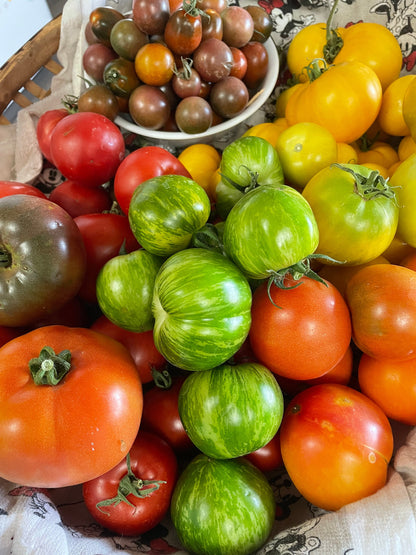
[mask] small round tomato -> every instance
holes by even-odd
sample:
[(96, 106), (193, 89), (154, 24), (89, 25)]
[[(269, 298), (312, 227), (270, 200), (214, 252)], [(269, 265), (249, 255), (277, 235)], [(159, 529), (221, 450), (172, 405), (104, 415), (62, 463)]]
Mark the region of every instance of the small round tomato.
[(196, 143), (187, 147), (178, 155), (178, 159), (185, 167), (189, 172), (193, 180), (197, 182), (207, 193), (212, 200), (214, 194), (214, 185), (216, 185), (215, 173), (219, 167), (221, 159), (221, 155), (214, 146), (207, 144), (200, 144)]
[(399, 157), (397, 151), (393, 146), (386, 142), (380, 141), (376, 141), (366, 150), (358, 150), (358, 164), (363, 164), (372, 163), (380, 165), (385, 168), (389, 168), (393, 164), (398, 161)]
[(52, 131), (60, 120), (69, 115), (68, 109), (62, 108), (60, 109), (53, 109), (45, 111), (39, 118), (36, 128), (36, 135), (39, 147), (43, 155), (49, 162), (53, 163), (50, 144)]
[(173, 75), (175, 66), (174, 57), (170, 49), (162, 43), (148, 43), (142, 46), (137, 53), (135, 58), (134, 65), (136, 73), (140, 80), (147, 85), (160, 86), (164, 85), (169, 82)]
[(184, 3), (182, 8), (174, 11), (170, 16), (166, 24), (163, 35), (164, 41), (168, 48), (175, 54), (181, 56), (189, 56), (194, 52), (201, 42), (202, 38), (202, 18), (199, 10), (191, 3)]
[(263, 43), (256, 41), (249, 41), (248, 43), (241, 47), (241, 49), (247, 60), (247, 68), (243, 80), (249, 90), (254, 90), (258, 88), (265, 77), (267, 73), (269, 65), (269, 59), (267, 51)]
[(120, 57), (110, 61), (105, 67), (103, 73), (103, 80), (106, 86), (118, 97), (128, 98), (132, 92), (140, 83), (136, 73), (134, 62)]
[(308, 388), (294, 397), (287, 407), (280, 430), (280, 436), (282, 456), (285, 467), (296, 488), (311, 503), (325, 510), (336, 510), (347, 504), (371, 495), (385, 485), (390, 461), (393, 450), (393, 436), (390, 424), (384, 412), (370, 399), (363, 394), (347, 386), (336, 384), (322, 384)]
[(416, 142), (410, 134), (403, 137), (400, 141), (397, 149), (400, 162), (406, 159), (412, 154), (416, 153)]
[(356, 149), (351, 145), (347, 143), (343, 142), (337, 142), (337, 162), (343, 164), (343, 163), (350, 164), (356, 164), (358, 160), (358, 155)]
[(402, 136), (410, 134), (410, 130), (403, 117), (403, 100), (407, 89), (409, 85), (416, 77), (415, 75), (406, 75), (394, 80), (383, 93), (382, 101), (379, 114), (378, 115), (378, 121), (382, 130), (390, 135), (397, 136)]
[(102, 114), (112, 121), (114, 121), (120, 110), (117, 98), (113, 91), (105, 84), (101, 83), (97, 83), (86, 88), (86, 90), (82, 92), (77, 101), (77, 107), (79, 112), (93, 112)]

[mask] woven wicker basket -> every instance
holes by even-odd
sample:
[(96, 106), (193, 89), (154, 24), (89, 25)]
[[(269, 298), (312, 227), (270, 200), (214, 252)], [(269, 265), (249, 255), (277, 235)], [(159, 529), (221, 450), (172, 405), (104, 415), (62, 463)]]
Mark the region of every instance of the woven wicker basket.
[(60, 37), (61, 14), (46, 24), (39, 32), (22, 46), (0, 69), (0, 124), (11, 124), (18, 110), (46, 97), (50, 92), (50, 88), (45, 88), (44, 83), (50, 83), (52, 77), (61, 71), (62, 67), (56, 59), (55, 55), (58, 49)]

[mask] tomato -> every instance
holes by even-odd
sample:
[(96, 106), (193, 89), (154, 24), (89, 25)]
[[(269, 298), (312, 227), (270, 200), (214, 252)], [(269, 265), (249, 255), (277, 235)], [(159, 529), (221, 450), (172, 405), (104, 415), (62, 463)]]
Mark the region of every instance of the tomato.
[(416, 356), (416, 272), (408, 268), (393, 264), (378, 264), (368, 266), (360, 270), (349, 280), (346, 290), (346, 298), (351, 314), (353, 330), (353, 340), (360, 350), (371, 356), (378, 358), (405, 360)]
[(86, 186), (97, 187), (102, 185), (114, 176), (118, 167), (125, 155), (125, 148), (123, 136), (119, 128), (111, 121), (103, 115), (90, 112), (81, 112), (68, 115), (56, 124), (51, 136), (51, 155), (55, 166), (66, 178), (74, 180)]
[(94, 8), (90, 13), (89, 20), (93, 34), (103, 43), (109, 43), (111, 31), (116, 22), (120, 21), (124, 18), (123, 14), (113, 8), (105, 6)]
[(222, 40), (231, 47), (241, 48), (247, 44), (252, 38), (254, 31), (254, 21), (250, 13), (241, 6), (234, 5), (232, 6), (228, 6), (220, 13), (223, 25), (223, 35)]
[(276, 102), (276, 116), (279, 118), (284, 118), (286, 110), (287, 103), (289, 99), (294, 93), (299, 92), (299, 89), (302, 88), (302, 83), (296, 83), (296, 84), (280, 90), (277, 97)]
[(246, 455), (245, 458), (260, 470), (265, 473), (269, 473), (282, 467), (283, 463), (280, 446), (280, 435), (278, 431), (272, 439), (264, 446)]
[(412, 154), (416, 153), (416, 142), (410, 134), (403, 137), (400, 141), (397, 150), (400, 162), (406, 159)]
[(58, 122), (69, 114), (68, 110), (64, 108), (59, 109), (53, 109), (45, 111), (39, 118), (36, 127), (36, 136), (39, 148), (43, 155), (49, 162), (53, 163), (50, 147), (51, 135), (53, 130)]
[(136, 188), (138, 186), (147, 179), (160, 175), (170, 175), (168, 174), (181, 175), (190, 178), (192, 177), (184, 166), (172, 153), (160, 146), (144, 146), (128, 154), (119, 167), (114, 178), (114, 193), (117, 201), (122, 211), (127, 215), (131, 199)]
[(86, 258), (82, 237), (72, 218), (64, 210), (47, 199), (25, 194), (17, 194), (0, 199), (0, 299), (0, 325), (11, 326), (26, 326), (57, 309), (76, 295), (84, 278), (86, 267)]
[(201, 41), (212, 37), (221, 40), (223, 36), (223, 24), (220, 13), (213, 9), (207, 8), (204, 12), (201, 19), (202, 31), (202, 36)]
[(416, 139), (416, 112), (415, 108), (416, 88), (416, 80), (413, 79), (409, 84), (404, 94), (403, 100), (402, 111), (404, 120), (409, 129), (412, 136), (415, 141)]
[(391, 145), (383, 141), (376, 141), (366, 150), (358, 150), (358, 164), (363, 164), (372, 163), (380, 165), (383, 167), (388, 168), (394, 163), (398, 161), (398, 154), (396, 149)]
[(110, 42), (113, 49), (119, 56), (130, 61), (134, 61), (136, 54), (141, 47), (149, 41), (148, 35), (139, 29), (133, 19), (124, 17), (125, 18), (115, 23), (110, 34)]
[(47, 199), (46, 195), (39, 189), (32, 185), (27, 184), (14, 181), (1, 180), (0, 183), (0, 198), (1, 198), (18, 194), (24, 194), (28, 195), (42, 198)]
[(79, 291), (80, 297), (86, 301), (92, 303), (96, 303), (97, 299), (96, 294), (96, 282), (99, 271), (108, 260), (119, 254), (122, 248), (127, 252), (131, 252), (139, 247), (137, 241), (132, 233), (126, 216), (109, 212), (110, 213), (83, 214), (74, 218), (76, 224), (81, 233), (87, 256), (87, 266), (84, 278)]
[(12, 339), (16, 338), (17, 337), (23, 333), (23, 331), (21, 331), (17, 328), (15, 328), (4, 326), (0, 326), (0, 347), (2, 346)]
[(337, 161), (337, 144), (331, 133), (325, 128), (315, 123), (309, 122), (303, 122), (290, 126), (279, 134), (276, 144), (276, 147), (285, 177), (291, 185), (302, 189), (312, 177), (320, 170)]
[(294, 485), (306, 500), (323, 510), (336, 510), (347, 504), (371, 495), (385, 485), (390, 461), (393, 450), (393, 437), (390, 424), (385, 414), (373, 401), (361, 393), (347, 386), (335, 384), (321, 384), (307, 389), (295, 396), (287, 407), (280, 430), (281, 451), (285, 467)]
[(84, 186), (73, 180), (65, 180), (52, 190), (49, 196), (49, 200), (64, 208), (73, 218), (85, 214), (97, 213), (107, 211), (111, 208), (112, 202), (111, 196), (108, 190), (101, 187), (93, 188)]
[(290, 42), (287, 51), (287, 63), (289, 71), (298, 79), (302, 82), (307, 81), (307, 74), (305, 68), (315, 60), (324, 58), (323, 53), (327, 38), (326, 23), (319, 22), (314, 24), (308, 25), (298, 31)]
[(197, 450), (196, 449), (184, 427), (179, 414), (178, 405), (178, 399), (180, 390), (185, 379), (184, 375), (172, 379), (171, 385), (167, 387), (161, 387), (157, 385), (145, 391), (143, 399), (143, 411), (141, 425), (141, 429), (149, 431), (154, 433), (168, 442), (177, 454), (190, 453)]
[(170, 4), (169, 0), (133, 0), (132, 5), (132, 17), (138, 28), (147, 35), (163, 35), (163, 33), (165, 26), (170, 14)]
[(316, 72), (317, 77), (310, 82), (304, 84), (295, 91), (288, 100), (286, 107), (285, 116), (290, 125), (301, 122), (314, 122), (326, 128), (330, 131), (337, 142), (345, 142), (349, 143), (360, 138), (376, 119), (381, 105), (382, 97), (382, 90), (380, 82), (374, 71), (362, 62), (352, 61), (330, 66), (323, 70), (319, 68)]
[(175, 454), (169, 445), (156, 435), (140, 430), (129, 452), (128, 458), (123, 459), (119, 464), (98, 478), (85, 482), (82, 489), (84, 501), (87, 508), (96, 521), (104, 527), (123, 536), (133, 536), (145, 533), (155, 527), (169, 511), (171, 497), (177, 478), (177, 462)]
[(266, 140), (272, 144), (275, 148), (277, 143), (278, 138), (283, 130), (287, 128), (286, 120), (279, 122), (277, 120), (274, 122), (265, 122), (254, 125), (247, 130), (242, 136), (255, 136), (260, 137)]
[(136, 365), (142, 384), (153, 381), (153, 370), (162, 371), (166, 365), (166, 361), (162, 355), (158, 352), (154, 344), (152, 330), (141, 332), (131, 332), (118, 326), (110, 321), (105, 315), (102, 315), (94, 321), (90, 327), (93, 330), (113, 338), (123, 344), (129, 351)]
[(146, 128), (155, 130), (163, 128), (171, 115), (171, 108), (166, 94), (158, 87), (144, 84), (137, 87), (133, 90), (129, 98), (128, 108), (130, 116), (136, 124)]
[(212, 458), (221, 459), (229, 459), (245, 455), (267, 444), (277, 432), (283, 416), (283, 397), (280, 387), (269, 369), (259, 363), (241, 363), (234, 365), (226, 364), (201, 372), (193, 372), (185, 380), (179, 393), (178, 408), (181, 420), (191, 440), (201, 452)]
[(275, 502), (273, 492), (270, 485), (262, 472), (243, 458), (223, 460), (217, 460), (200, 453), (189, 463), (180, 476), (174, 490), (171, 502), (171, 518), (180, 542), (187, 551), (207, 555), (218, 553), (245, 555), (253, 553), (263, 545), (271, 532), (275, 519)]
[(127, 254), (120, 254), (109, 259), (103, 266), (98, 275), (96, 285), (96, 292), (98, 304), (102, 312), (115, 324), (120, 327), (133, 332), (144, 332), (152, 329), (154, 322), (151, 307), (155, 278), (161, 266), (163, 259), (141, 248)]
[(316, 174), (308, 183), (302, 193), (312, 208), (319, 230), (319, 244), (316, 252), (328, 256), (342, 264), (353, 265), (366, 263), (381, 255), (394, 238), (398, 224), (399, 210), (396, 198), (396, 191), (375, 171), (360, 165), (342, 164), (325, 168)]
[(79, 112), (94, 112), (105, 116), (112, 121), (114, 121), (120, 110), (119, 103), (116, 96), (106, 84), (102, 83), (97, 83), (86, 88), (79, 97), (76, 105)]
[(105, 84), (117, 97), (128, 98), (132, 93), (136, 87), (140, 85), (140, 81), (136, 73), (134, 62), (120, 57), (108, 62), (103, 71), (103, 80)]
[(387, 417), (399, 422), (412, 426), (416, 425), (416, 358), (412, 358), (408, 360), (402, 361), (374, 358), (363, 353), (360, 359), (358, 367), (358, 380), (361, 391), (379, 405)]
[(273, 278), (279, 272), (299, 262), (315, 252), (318, 242), (318, 227), (311, 208), (305, 199), (298, 191), (287, 185), (262, 185), (245, 194), (232, 208), (225, 221), (223, 241), (226, 254), (241, 270), (249, 278), (258, 279)]
[(413, 248), (413, 249), (400, 260), (398, 264), (406, 267), (416, 271), (416, 249)]
[(104, 82), (104, 70), (107, 64), (118, 57), (117, 53), (109, 46), (99, 42), (88, 45), (84, 52), (82, 59), (82, 65), (87, 75), (97, 82)]
[(128, 351), (118, 342), (88, 329), (62, 326), (47, 326), (36, 329), (10, 341), (1, 348), (0, 365), (1, 394), (0, 475), (5, 479), (27, 486), (52, 488), (74, 485), (99, 476), (116, 465), (128, 452), (138, 432), (142, 410), (142, 386), (135, 366)]
[(342, 142), (337, 142), (337, 162), (341, 164), (356, 164), (358, 160), (358, 154), (356, 149), (352, 145)]
[(256, 90), (261, 84), (267, 73), (269, 64), (269, 57), (266, 48), (262, 42), (256, 41), (250, 41), (240, 48), (246, 58), (247, 62), (247, 68), (243, 80), (249, 90)]
[(322, 283), (309, 277), (305, 276), (297, 280), (288, 275), (282, 284), (287, 288), (280, 288), (273, 284), (269, 287), (265, 281), (253, 292), (252, 313), (252, 322), (249, 334), (250, 345), (258, 361), (280, 376), (300, 380), (308, 380), (320, 377), (333, 368), (343, 357), (351, 341), (351, 321), (347, 305), (339, 291), (329, 282)]
[(415, 194), (416, 186), (416, 153), (413, 153), (401, 163), (391, 177), (389, 182), (396, 192), (399, 208), (399, 217), (397, 231), (398, 236), (406, 243), (412, 247), (416, 247), (416, 220), (414, 216), (416, 207), (416, 198)]
[(60, 325), (72, 327), (89, 327), (90, 322), (93, 312), (87, 304), (77, 295), (49, 314), (44, 316), (32, 323), (30, 327), (24, 331), (27, 331), (43, 326), (56, 325)]
[(250, 13), (251, 17), (252, 16), (254, 27), (253, 33), (251, 39), (257, 41), (261, 42), (265, 42), (270, 36), (273, 30), (273, 22), (270, 16), (266, 10), (262, 7), (258, 5), (252, 4), (243, 7)]
[(202, 38), (202, 18), (199, 9), (195, 7), (195, 2), (183, 3), (183, 6), (171, 14), (166, 24), (163, 35), (164, 40), (167, 46), (174, 54), (185, 57), (190, 55), (194, 52), (201, 42)]
[(411, 246), (406, 243), (396, 234), (396, 235), (390, 244), (388, 248), (384, 251), (382, 256), (386, 258), (390, 263), (396, 264), (400, 264), (401, 260), (408, 254), (412, 253), (414, 251), (414, 247)]
[(149, 85), (158, 86), (162, 86), (169, 82), (173, 75), (174, 71), (174, 58), (173, 54), (169, 48), (163, 44), (154, 42), (156, 43), (147, 43), (140, 48), (136, 55), (134, 63), (135, 71), (141, 82)]
[(193, 371), (206, 370), (224, 363), (240, 348), (247, 336), (251, 321), (251, 291), (248, 282), (241, 272), (226, 258), (219, 253), (201, 248), (193, 248), (180, 251), (172, 255), (165, 261), (156, 277), (153, 296), (153, 313), (155, 318), (154, 337), (156, 347), (171, 364), (180, 368)]
[(410, 130), (403, 117), (403, 100), (408, 86), (415, 77), (415, 75), (405, 75), (394, 80), (386, 89), (383, 94), (382, 101), (378, 118), (379, 123), (384, 132), (394, 136), (402, 136), (410, 134)]
[(177, 106), (175, 112), (175, 122), (179, 130), (185, 133), (194, 134), (203, 133), (213, 125), (213, 111), (214, 105), (212, 105), (206, 100), (200, 96), (196, 95), (194, 96), (189, 96), (181, 100)]
[(234, 60), (232, 52), (229, 46), (221, 40), (215, 37), (211, 37), (203, 40), (193, 54), (193, 67), (197, 70), (200, 75), (202, 80), (210, 83), (214, 83), (229, 75), (234, 64)]
[(182, 68), (174, 72), (171, 82), (172, 88), (175, 94), (181, 99), (190, 96), (195, 96), (199, 95), (201, 88), (201, 79), (199, 73), (188, 63), (184, 61)]
[(216, 179), (215, 172), (219, 167), (221, 159), (220, 153), (214, 146), (207, 144), (200, 144), (196, 143), (188, 146), (178, 154), (178, 160), (183, 164), (190, 174), (193, 180), (197, 182), (205, 191), (212, 200), (214, 196), (214, 189), (216, 185)]

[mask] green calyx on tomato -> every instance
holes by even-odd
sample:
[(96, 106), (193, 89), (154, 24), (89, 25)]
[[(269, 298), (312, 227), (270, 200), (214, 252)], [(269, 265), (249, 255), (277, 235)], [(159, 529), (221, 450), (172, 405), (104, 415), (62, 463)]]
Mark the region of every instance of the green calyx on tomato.
[(397, 199), (393, 188), (389, 186), (385, 178), (380, 174), (378, 170), (374, 170), (368, 169), (360, 165), (350, 164), (340, 164), (336, 163), (331, 165), (351, 174), (354, 178), (354, 191), (364, 199), (369, 200), (380, 197), (384, 197), (390, 199)]
[(59, 354), (55, 354), (54, 350), (48, 346), (44, 346), (41, 351), (38, 358), (32, 358), (29, 362), (29, 369), (35, 384), (38, 385), (57, 385), (69, 371), (71, 367), (71, 354), (69, 350), (62, 350)]
[(332, 63), (335, 58), (340, 51), (343, 46), (343, 40), (337, 30), (332, 28), (332, 23), (333, 17), (337, 8), (338, 0), (335, 0), (329, 14), (328, 19), (326, 25), (326, 39), (327, 41), (323, 48), (324, 57), (327, 63)]

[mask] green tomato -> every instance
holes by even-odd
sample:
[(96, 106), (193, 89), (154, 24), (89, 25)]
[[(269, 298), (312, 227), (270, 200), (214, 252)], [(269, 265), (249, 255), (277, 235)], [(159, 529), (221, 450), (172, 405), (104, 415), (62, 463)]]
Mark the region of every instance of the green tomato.
[(321, 170), (307, 184), (302, 193), (312, 208), (319, 228), (319, 242), (317, 253), (328, 256), (346, 265), (357, 265), (372, 261), (386, 250), (395, 236), (399, 217), (399, 204), (396, 199), (394, 190), (382, 177), (379, 173), (364, 166), (351, 164), (336, 164)]
[(141, 246), (151, 253), (160, 256), (168, 256), (189, 246), (193, 233), (201, 228), (207, 221), (210, 214), (211, 206), (209, 198), (203, 188), (190, 178), (178, 175), (161, 175), (149, 179), (139, 185), (135, 190), (129, 206), (128, 216), (131, 229)]
[(112, 258), (105, 264), (98, 275), (96, 287), (98, 305), (105, 316), (115, 324), (129, 331), (138, 332), (150, 331), (153, 327), (154, 321), (152, 310), (153, 289), (156, 276), (164, 260), (141, 248), (128, 254), (122, 254)]
[(225, 251), (229, 257), (243, 272), (247, 277), (258, 280), (268, 278), (276, 272), (294, 265), (313, 253), (317, 247), (319, 238), (318, 227), (312, 209), (300, 193), (291, 187), (284, 185), (263, 185), (252, 190), (244, 195), (235, 205), (230, 212), (225, 222), (223, 239)]
[(251, 290), (246, 278), (232, 262), (217, 252), (201, 248), (190, 248), (175, 253), (164, 262), (156, 278), (153, 297), (154, 331), (154, 340), (157, 349), (170, 363), (182, 369), (194, 371), (210, 369), (227, 361), (240, 348), (247, 336), (251, 322)]
[(235, 365), (225, 364), (210, 370), (189, 374), (181, 388), (178, 401), (179, 415), (190, 438), (199, 450), (208, 456), (219, 459), (234, 458), (247, 454), (264, 446), (274, 437), (282, 421), (284, 401), (281, 390), (273, 374), (263, 365), (256, 363), (242, 363)]
[(415, 216), (416, 212), (416, 152), (402, 162), (391, 177), (389, 183), (393, 188), (397, 196), (399, 208), (399, 215), (397, 231), (398, 236), (407, 244), (416, 248), (416, 220)]
[(256, 552), (266, 541), (271, 532), (274, 523), (276, 506), (272, 489), (264, 474), (248, 461), (243, 458), (224, 460), (213, 459), (203, 454), (199, 454), (191, 461), (178, 478), (171, 500), (171, 518), (181, 543), (187, 551), (200, 555), (246, 555)]

